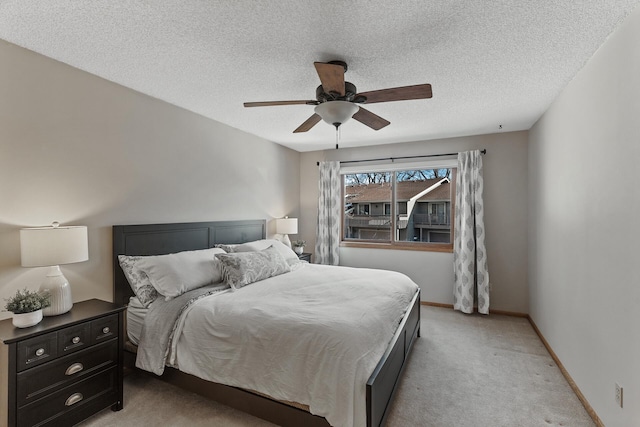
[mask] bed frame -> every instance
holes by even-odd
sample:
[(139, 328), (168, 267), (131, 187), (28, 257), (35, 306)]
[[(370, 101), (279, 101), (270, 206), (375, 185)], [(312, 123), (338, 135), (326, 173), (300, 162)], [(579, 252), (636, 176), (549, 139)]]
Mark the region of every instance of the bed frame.
[[(188, 250), (208, 249), (219, 243), (235, 244), (262, 239), (266, 237), (266, 220), (242, 220), (232, 221), (139, 225), (113, 225), (113, 252), (114, 302), (123, 305), (128, 304), (129, 298), (134, 295), (118, 263), (117, 255), (158, 255)], [(302, 409), (241, 389), (207, 381), (168, 367), (160, 378), (178, 386), (282, 426), (293, 426), (326, 427), (330, 425), (325, 418), (313, 415)], [(385, 422), (391, 402), (414, 340), (420, 336), (420, 295), (417, 293), (390, 344), (367, 382), (366, 389), (367, 427), (381, 426)], [(135, 346), (129, 343), (125, 347), (125, 360), (135, 361)]]

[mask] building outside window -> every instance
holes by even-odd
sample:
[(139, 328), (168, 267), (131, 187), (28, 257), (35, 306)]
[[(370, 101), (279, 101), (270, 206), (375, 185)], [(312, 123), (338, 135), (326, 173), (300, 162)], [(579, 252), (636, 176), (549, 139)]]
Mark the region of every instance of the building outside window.
[(440, 167), (425, 169), (408, 169), (389, 171), (343, 173), (344, 195), (343, 201), (344, 213), (342, 240), (344, 246), (355, 246), (365, 243), (369, 247), (447, 250), (452, 249), (453, 235), (453, 222), (455, 190), (454, 180), (455, 167)]

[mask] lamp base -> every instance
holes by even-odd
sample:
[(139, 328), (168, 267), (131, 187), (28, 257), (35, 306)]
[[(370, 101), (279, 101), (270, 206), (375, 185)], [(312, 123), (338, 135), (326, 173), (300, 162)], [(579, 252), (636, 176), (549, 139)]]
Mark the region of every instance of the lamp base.
[(59, 266), (51, 266), (45, 279), (40, 287), (40, 291), (47, 292), (50, 296), (50, 306), (43, 309), (43, 316), (54, 316), (66, 313), (71, 309), (73, 305), (70, 285), (68, 281), (61, 271)]
[(291, 248), (291, 243), (290, 239), (287, 234), (283, 234), (283, 236), (281, 242), (287, 246), (287, 247)]

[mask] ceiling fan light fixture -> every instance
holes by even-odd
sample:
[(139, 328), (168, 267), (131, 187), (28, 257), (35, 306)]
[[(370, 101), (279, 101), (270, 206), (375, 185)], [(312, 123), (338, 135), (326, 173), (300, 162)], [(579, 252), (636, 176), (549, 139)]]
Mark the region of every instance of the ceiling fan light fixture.
[(337, 127), (349, 120), (359, 109), (359, 107), (351, 102), (345, 101), (327, 101), (316, 106), (314, 111), (326, 122)]

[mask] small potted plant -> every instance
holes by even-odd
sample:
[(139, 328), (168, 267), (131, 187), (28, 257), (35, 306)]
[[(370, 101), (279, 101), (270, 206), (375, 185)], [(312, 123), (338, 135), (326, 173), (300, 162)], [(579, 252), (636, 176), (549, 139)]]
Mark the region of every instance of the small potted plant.
[(5, 299), (6, 302), (5, 309), (14, 314), (12, 319), (13, 325), (19, 328), (24, 328), (36, 325), (41, 321), (43, 316), (42, 309), (50, 306), (50, 297), (48, 293), (42, 293), (29, 290), (25, 288), (23, 291), (18, 290), (15, 295), (8, 299)]
[(294, 251), (299, 255), (303, 253), (305, 244), (306, 242), (303, 240), (295, 240), (292, 244)]

